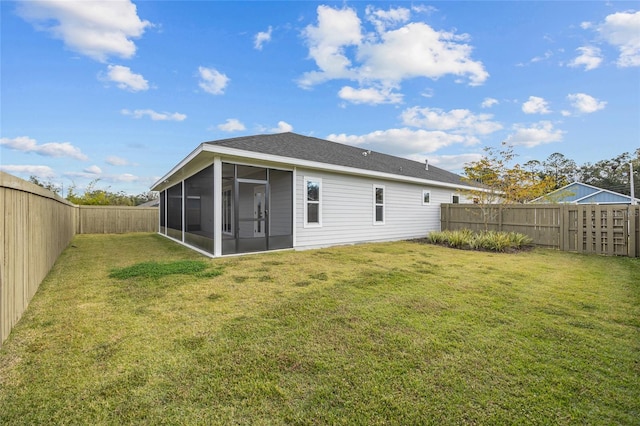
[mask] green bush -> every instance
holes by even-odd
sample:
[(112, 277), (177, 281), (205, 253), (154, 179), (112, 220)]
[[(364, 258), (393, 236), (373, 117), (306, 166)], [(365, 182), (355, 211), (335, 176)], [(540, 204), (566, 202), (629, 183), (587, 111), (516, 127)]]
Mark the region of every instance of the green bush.
[(533, 240), (529, 237), (523, 234), (512, 232), (506, 232), (488, 231), (475, 233), (467, 228), (460, 230), (447, 230), (439, 232), (433, 232), (429, 234), (428, 241), (434, 244), (445, 245), (455, 248), (477, 250), (483, 250), (501, 252), (509, 250), (516, 250), (531, 246)]

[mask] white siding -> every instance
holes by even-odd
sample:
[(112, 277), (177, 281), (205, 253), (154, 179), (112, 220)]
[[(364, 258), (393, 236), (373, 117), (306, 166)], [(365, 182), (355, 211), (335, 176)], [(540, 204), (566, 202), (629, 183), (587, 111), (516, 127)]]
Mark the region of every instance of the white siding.
[(270, 224), (269, 232), (271, 236), (286, 235), (291, 235), (292, 207), (291, 209), (292, 202), (291, 173), (285, 174), (272, 174), (270, 178), (269, 222)]
[[(327, 173), (314, 170), (297, 169), (296, 186), (298, 192), (296, 196), (296, 248), (305, 248), (373, 241), (395, 240), (425, 237), (429, 232), (440, 229), (440, 204), (451, 202), (451, 190), (399, 182), (379, 180), (347, 175)], [(315, 228), (304, 227), (304, 188), (303, 181), (305, 176), (311, 176), (322, 179), (322, 226)], [(384, 224), (374, 224), (374, 185), (384, 185), (385, 217)], [(422, 204), (423, 189), (431, 190), (431, 202), (427, 205)]]

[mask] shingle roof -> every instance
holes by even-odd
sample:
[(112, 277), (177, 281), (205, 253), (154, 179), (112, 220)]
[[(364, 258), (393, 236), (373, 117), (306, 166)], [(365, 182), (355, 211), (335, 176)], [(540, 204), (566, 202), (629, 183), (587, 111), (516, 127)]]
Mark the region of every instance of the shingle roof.
[(248, 136), (208, 142), (204, 144), (232, 148), (254, 152), (304, 160), (333, 165), (349, 167), (441, 182), (458, 185), (470, 185), (458, 175), (431, 165), (425, 171), (425, 163), (418, 162), (394, 156), (317, 138), (305, 136), (289, 132), (288, 133)]

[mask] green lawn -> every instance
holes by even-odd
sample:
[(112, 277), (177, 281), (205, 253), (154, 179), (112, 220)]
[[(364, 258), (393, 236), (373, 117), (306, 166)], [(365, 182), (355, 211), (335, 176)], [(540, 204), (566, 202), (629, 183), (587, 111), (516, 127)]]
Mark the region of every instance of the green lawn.
[(153, 234), (122, 235), (79, 235), (62, 255), (0, 352), (0, 424), (444, 424), (624, 424), (640, 424), (640, 260), (580, 255), (545, 250), (508, 254), (470, 252), (409, 242), (372, 244), (299, 252), (292, 251), (210, 260)]

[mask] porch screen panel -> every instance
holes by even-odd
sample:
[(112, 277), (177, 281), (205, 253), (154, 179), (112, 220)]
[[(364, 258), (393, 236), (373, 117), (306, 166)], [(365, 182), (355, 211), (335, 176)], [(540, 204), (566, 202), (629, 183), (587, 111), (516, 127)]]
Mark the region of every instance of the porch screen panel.
[(213, 185), (214, 181), (213, 166), (209, 166), (193, 176), (185, 180), (185, 242), (202, 249), (210, 253), (214, 252), (214, 225), (213, 221), (214, 209), (214, 187)]
[(182, 183), (178, 183), (167, 190), (167, 231), (167, 235), (178, 240), (182, 240)]
[(222, 219), (222, 254), (229, 254), (236, 253), (235, 222), (235, 197), (234, 193), (235, 177), (235, 164), (223, 163), (222, 168), (222, 190), (223, 194)]
[(159, 232), (163, 234), (166, 234), (166, 214), (165, 210), (166, 204), (166, 191), (161, 191), (160, 193), (159, 206), (159, 215), (160, 221), (159, 228)]
[(269, 220), (269, 250), (277, 249), (288, 248), (293, 247), (293, 173), (289, 171), (285, 171), (270, 169), (269, 174), (270, 193)]

